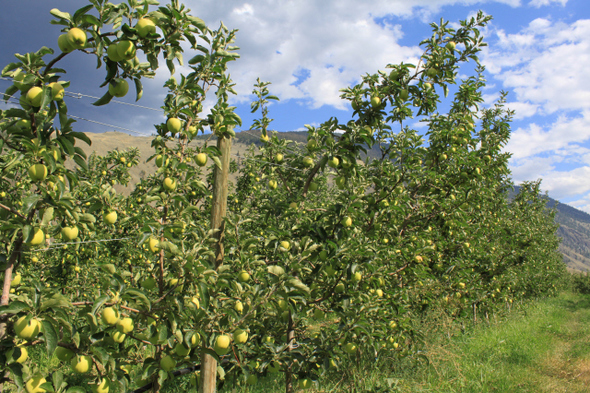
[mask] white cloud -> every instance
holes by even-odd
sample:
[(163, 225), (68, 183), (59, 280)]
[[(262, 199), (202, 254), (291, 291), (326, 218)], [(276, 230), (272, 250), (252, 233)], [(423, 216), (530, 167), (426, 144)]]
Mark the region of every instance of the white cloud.
[(564, 6), (566, 5), (568, 0), (531, 0), (528, 5), (534, 7), (539, 8), (543, 6), (548, 6), (552, 4), (550, 3), (558, 3)]

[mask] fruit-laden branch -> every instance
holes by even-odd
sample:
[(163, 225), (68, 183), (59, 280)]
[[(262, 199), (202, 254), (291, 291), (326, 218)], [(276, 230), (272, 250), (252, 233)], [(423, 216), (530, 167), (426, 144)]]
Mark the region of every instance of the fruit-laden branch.
[(26, 217), (16, 210), (14, 210), (14, 209), (4, 205), (0, 203), (0, 208), (1, 208), (10, 212), (14, 214), (23, 219), (26, 219)]
[(307, 193), (309, 187), (313, 179), (319, 170), (320, 169), (321, 159), (312, 170), (309, 175), (304, 185), (302, 196), (305, 197)]

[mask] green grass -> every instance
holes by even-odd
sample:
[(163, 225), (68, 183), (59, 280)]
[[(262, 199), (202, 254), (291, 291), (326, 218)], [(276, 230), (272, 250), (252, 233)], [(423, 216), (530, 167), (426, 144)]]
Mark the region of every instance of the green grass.
[[(400, 361), (384, 360), (378, 363), (352, 364), (335, 374), (328, 376), (308, 392), (433, 392), (440, 393), (529, 392), (533, 393), (552, 392), (587, 392), (590, 385), (590, 296), (564, 292), (557, 297), (530, 303), (505, 315), (502, 320), (483, 321), (464, 329), (458, 324), (439, 318), (428, 323), (427, 343), (424, 352), (430, 362)], [(271, 378), (261, 378), (255, 387), (239, 387), (228, 381), (220, 393), (266, 393), (284, 391), (284, 379), (275, 376)], [(168, 391), (182, 391), (175, 388)]]

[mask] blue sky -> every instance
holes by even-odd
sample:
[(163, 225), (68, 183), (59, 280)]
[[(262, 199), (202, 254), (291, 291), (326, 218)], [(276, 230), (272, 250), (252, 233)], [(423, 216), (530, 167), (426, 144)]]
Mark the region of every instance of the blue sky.
[[(271, 106), (272, 128), (282, 131), (303, 129), (305, 124), (317, 125), (333, 116), (346, 123), (353, 113), (339, 97), (339, 89), (357, 83), (361, 75), (383, 69), (389, 63), (414, 62), (421, 53), (418, 43), (432, 33), (429, 23), (442, 19), (457, 22), (481, 10), (495, 18), (483, 33), (490, 46), (481, 54), (488, 82), (484, 95), (489, 106), (497, 98), (500, 90), (508, 91), (508, 106), (516, 111), (511, 141), (505, 149), (513, 154), (510, 164), (515, 182), (543, 178), (542, 187), (553, 197), (590, 213), (590, 74), (586, 68), (590, 61), (590, 4), (585, 0), (302, 0), (295, 1), (258, 0), (189, 0), (184, 2), (211, 27), (217, 27), (221, 20), (229, 27), (239, 29), (237, 38), (241, 59), (230, 67), (239, 94), (234, 102), (247, 130), (254, 117), (249, 112), (252, 86), (257, 77), (272, 82), (270, 90), (282, 100)], [(3, 37), (0, 58), (2, 65), (12, 61), (14, 52), (34, 51), (43, 45), (55, 48), (60, 27), (51, 24), (49, 10), (55, 7), (72, 13), (85, 3), (78, 0), (43, 1), (39, 0), (5, 0), (0, 18), (0, 31)], [(93, 98), (66, 96), (71, 115), (116, 126), (118, 130), (147, 135), (152, 133), (153, 125), (165, 120), (161, 111), (116, 104), (98, 108), (91, 105)], [(72, 82), (69, 91), (97, 97), (105, 92), (99, 87), (105, 72), (95, 69), (95, 58), (79, 52), (68, 56), (60, 65), (68, 70), (67, 78)], [(162, 85), (170, 74), (163, 68), (154, 80), (146, 81), (144, 98), (137, 104), (150, 108), (159, 108), (165, 95)], [(79, 119), (76, 130), (90, 132), (111, 131), (115, 128)], [(0, 80), (0, 90), (7, 89), (9, 82)], [(124, 97), (123, 101), (133, 103), (133, 97)]]

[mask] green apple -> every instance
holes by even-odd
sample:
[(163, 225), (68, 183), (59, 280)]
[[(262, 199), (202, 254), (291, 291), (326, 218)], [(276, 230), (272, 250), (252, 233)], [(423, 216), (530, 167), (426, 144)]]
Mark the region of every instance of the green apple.
[(409, 95), (408, 91), (407, 89), (403, 89), (399, 91), (399, 96), (402, 101), (406, 101), (408, 99)]
[(70, 363), (72, 370), (76, 373), (80, 374), (89, 372), (92, 366), (92, 359), (90, 356), (84, 355), (76, 355), (76, 357), (72, 358)]
[(160, 167), (168, 165), (170, 160), (163, 155), (162, 154), (158, 154), (160, 155), (157, 155), (155, 160), (156, 164), (156, 166)]
[(334, 179), (336, 185), (338, 189), (342, 190), (345, 189), (346, 185), (346, 178), (343, 176), (339, 176)]
[(16, 287), (20, 285), (22, 280), (22, 277), (20, 273), (17, 273), (11, 281), (10, 287)]
[(262, 134), (261, 136), (261, 140), (264, 142), (269, 142), (269, 137), (268, 135)]
[(256, 384), (258, 380), (257, 375), (253, 374), (251, 374), (247, 377), (246, 382), (246, 384), (249, 385), (254, 385)]
[(275, 180), (272, 179), (268, 181), (268, 186), (269, 188), (274, 190), (275, 189), (278, 187), (278, 184), (276, 180)]
[(427, 69), (426, 74), (429, 78), (433, 78), (437, 76), (438, 72), (436, 68), (432, 67)]
[(353, 354), (357, 351), (357, 347), (356, 344), (352, 343), (347, 343), (344, 347), (344, 351), (349, 354)]
[(71, 226), (73, 227), (63, 227), (61, 230), (61, 235), (63, 240), (66, 241), (70, 241), (74, 240), (78, 237), (79, 233), (79, 229), (75, 226)]
[(58, 46), (60, 50), (64, 53), (68, 53), (75, 49), (70, 45), (70, 43), (68, 39), (68, 34), (63, 34), (58, 37)]
[(362, 278), (362, 274), (360, 272), (356, 272), (352, 275), (351, 280), (352, 278), (352, 282), (356, 283), (360, 282)]
[(196, 161), (197, 165), (202, 167), (206, 165), (208, 158), (208, 157), (206, 153), (198, 153), (196, 157)]
[(331, 277), (335, 275), (336, 274), (336, 270), (330, 265), (328, 265), (325, 267), (325, 271), (327, 275)]
[(134, 326), (133, 325), (133, 320), (128, 317), (127, 317), (119, 319), (116, 323), (116, 326), (118, 331), (124, 334), (127, 334), (133, 331)]
[(92, 389), (93, 393), (108, 393), (109, 391), (109, 381), (105, 378), (106, 379), (102, 379), (99, 384), (95, 385), (93, 385)]
[(182, 123), (180, 119), (178, 118), (173, 117), (168, 119), (166, 124), (168, 131), (172, 133), (173, 134), (179, 133), (182, 127)]
[(106, 224), (111, 225), (115, 224), (117, 220), (117, 212), (115, 211), (111, 211), (107, 213), (106, 212), (103, 216), (103, 219)]
[(244, 307), (242, 302), (238, 300), (238, 301), (235, 302), (234, 306), (234, 310), (239, 313), (241, 314), (243, 311)]
[(189, 354), (190, 350), (191, 349), (185, 346), (185, 345), (181, 343), (177, 343), (174, 348), (174, 350), (177, 355), (181, 357), (185, 357)]
[(28, 244), (32, 246), (36, 246), (41, 244), (43, 243), (45, 239), (45, 235), (41, 229), (36, 229), (33, 237), (29, 243)]
[(52, 99), (56, 101), (62, 101), (64, 97), (65, 91), (63, 87), (60, 83), (54, 82), (53, 82), (48, 85), (48, 87), (51, 88), (52, 95)]
[(119, 55), (117, 45), (118, 47), (118, 43), (111, 43), (107, 48), (107, 56), (110, 60), (114, 62), (118, 62), (123, 60), (123, 57)]
[(132, 60), (136, 55), (136, 48), (134, 43), (128, 40), (121, 40), (117, 45), (117, 52), (120, 57), (125, 60)]
[(449, 51), (454, 52), (454, 51), (456, 47), (456, 43), (453, 41), (449, 41), (446, 45), (446, 47)]
[(352, 218), (350, 216), (346, 216), (342, 218), (341, 223), (344, 227), (351, 227), (352, 225)]
[(235, 330), (233, 334), (233, 340), (238, 344), (242, 344), (247, 342), (248, 338), (248, 334), (247, 332), (239, 328)]
[(45, 393), (46, 391), (45, 389), (41, 387), (41, 385), (47, 382), (45, 378), (40, 376), (34, 376), (26, 382), (25, 387), (27, 393)]
[(328, 159), (328, 165), (333, 168), (337, 168), (339, 164), (340, 161), (339, 160), (337, 157), (333, 156)]
[(160, 359), (160, 368), (165, 371), (171, 371), (176, 365), (176, 360), (175, 360), (169, 355), (167, 355)]
[(219, 355), (224, 355), (228, 353), (229, 351), (229, 347), (231, 340), (231, 338), (227, 335), (220, 335), (215, 338), (214, 348), (215, 352)]
[(250, 275), (247, 271), (243, 270), (241, 270), (238, 275), (238, 280), (241, 282), (245, 282), (249, 281), (250, 277)]
[(312, 138), (308, 140), (307, 144), (307, 148), (310, 150), (315, 150), (317, 147), (317, 141), (313, 138)]
[(28, 103), (32, 106), (36, 107), (40, 107), (43, 97), (43, 88), (42, 88), (38, 86), (34, 86), (28, 90), (26, 94), (26, 99)]
[(275, 156), (275, 160), (277, 163), (281, 163), (283, 161), (284, 157), (284, 155), (280, 153), (277, 153)]
[(67, 39), (70, 46), (74, 49), (82, 49), (85, 47), (87, 39), (86, 33), (80, 29), (75, 27), (69, 30), (67, 34)]
[(324, 313), (321, 309), (315, 308), (317, 309), (314, 309), (313, 315), (315, 319), (323, 319), (324, 317)]
[[(27, 349), (23, 346), (19, 346), (9, 350), (6, 354), (8, 359), (12, 359), (14, 362), (22, 364), (26, 361), (28, 357), (28, 353)], [(15, 350), (18, 348), (18, 351)]]
[(288, 250), (291, 248), (291, 245), (289, 241), (288, 241), (285, 240), (280, 242), (280, 245), (283, 249)]
[(135, 27), (139, 36), (143, 38), (144, 38), (149, 35), (155, 33), (156, 29), (155, 23), (150, 19), (146, 18), (143, 18), (139, 19)]
[(116, 324), (119, 320), (119, 314), (117, 310), (112, 307), (108, 307), (104, 308), (101, 314), (101, 318), (103, 322), (104, 323), (111, 326)]
[(29, 176), (32, 181), (40, 181), (44, 180), (47, 176), (48, 172), (47, 167), (43, 164), (37, 163), (39, 164), (34, 164), (29, 167), (28, 172)]
[(148, 242), (148, 246), (151, 252), (156, 253), (160, 251), (160, 249), (158, 246), (159, 242), (156, 238), (152, 237), (151, 236)]
[(63, 362), (65, 362), (69, 361), (73, 358), (74, 354), (74, 352), (69, 349), (59, 346), (55, 349), (55, 354), (57, 358), (58, 359)]
[(128, 93), (129, 87), (128, 83), (125, 79), (119, 78), (115, 78), (109, 83), (108, 90), (111, 95), (115, 97), (123, 97)]
[(319, 187), (318, 183), (314, 182), (310, 182), (308, 190), (313, 192), (317, 191)]
[(320, 261), (326, 261), (328, 257), (328, 252), (326, 250), (322, 250), (321, 252), (320, 250), (319, 257)]
[(345, 287), (344, 283), (340, 282), (335, 287), (334, 292), (337, 293), (343, 293), (345, 289)]
[(375, 108), (379, 107), (381, 104), (381, 98), (379, 96), (375, 95), (376, 96), (372, 96), (370, 101), (372, 106)]
[(303, 158), (303, 162), (304, 166), (308, 167), (312, 167), (314, 165), (314, 161), (312, 157), (308, 156), (307, 156)]
[(312, 385), (312, 380), (308, 378), (302, 378), (304, 379), (299, 379), (298, 383), (298, 387), (305, 390), (310, 389)]
[(156, 280), (154, 278), (150, 277), (141, 282), (141, 286), (145, 289), (150, 290), (154, 288), (156, 284)]
[(194, 333), (191, 337), (190, 339), (191, 347), (195, 347), (200, 343), (201, 339), (200, 334), (198, 333)]
[(126, 336), (127, 335), (118, 331), (116, 331), (112, 334), (112, 338), (115, 343), (121, 343), (125, 340)]
[(430, 90), (432, 88), (432, 84), (428, 82), (427, 82), (423, 84), (423, 86), (426, 90)]
[(170, 191), (170, 192), (175, 190), (177, 186), (177, 184), (176, 180), (166, 177), (163, 181), (163, 186), (166, 191)]
[(32, 318), (26, 321), (27, 316), (22, 316), (15, 322), (14, 327), (15, 332), (18, 337), (25, 340), (29, 341), (37, 337), (39, 333), (41, 328), (41, 324), (39, 320), (35, 318)]

